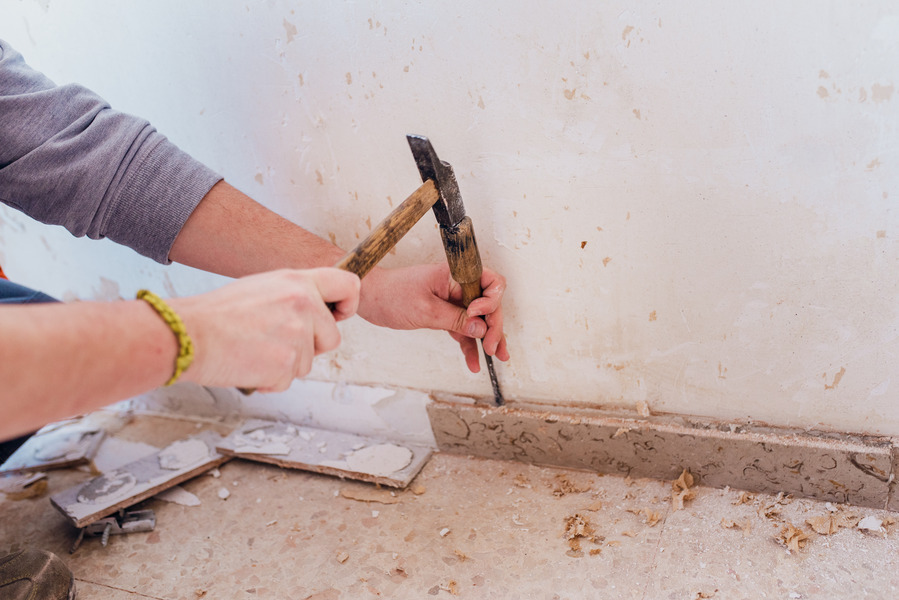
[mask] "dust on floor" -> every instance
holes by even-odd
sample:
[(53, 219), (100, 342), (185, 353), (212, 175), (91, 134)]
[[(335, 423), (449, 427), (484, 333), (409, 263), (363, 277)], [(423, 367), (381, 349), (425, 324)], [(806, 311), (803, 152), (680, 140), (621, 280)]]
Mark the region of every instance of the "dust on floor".
[[(281, 598), (344, 599), (387, 598), (615, 598), (630, 599), (881, 598), (894, 596), (899, 583), (899, 529), (888, 512), (830, 505), (819, 502), (696, 487), (685, 474), (675, 482), (642, 480), (437, 454), (407, 490), (395, 492), (360, 483), (238, 460), (222, 465), (217, 476), (203, 475), (181, 485), (202, 502), (196, 507), (150, 499), (137, 507), (156, 511), (156, 531), (113, 537), (105, 550), (96, 539), (87, 540), (74, 555), (67, 554), (75, 533), (44, 496), (34, 499), (0, 501), (0, 553), (30, 546), (51, 550), (65, 559), (75, 573), (82, 598), (116, 599)], [(195, 425), (141, 419), (115, 435), (160, 446), (196, 431)], [(48, 473), (49, 495), (88, 479), (90, 474), (71, 470)]]

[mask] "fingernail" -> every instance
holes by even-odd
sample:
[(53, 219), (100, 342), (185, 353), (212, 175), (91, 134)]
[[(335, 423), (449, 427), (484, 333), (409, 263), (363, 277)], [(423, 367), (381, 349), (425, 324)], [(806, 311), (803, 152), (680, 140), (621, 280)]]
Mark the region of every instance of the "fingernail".
[(468, 325), (467, 330), (467, 334), (472, 337), (481, 337), (485, 332), (481, 330), (483, 329), (482, 324), (477, 322), (473, 322)]

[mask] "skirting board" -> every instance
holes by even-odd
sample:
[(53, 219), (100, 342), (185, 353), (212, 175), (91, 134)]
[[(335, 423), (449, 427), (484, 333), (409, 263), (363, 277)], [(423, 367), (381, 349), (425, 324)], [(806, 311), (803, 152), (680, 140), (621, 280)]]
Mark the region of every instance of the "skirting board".
[(593, 410), (551, 408), (519, 404), (498, 408), (436, 399), (427, 407), (439, 451), (577, 469), (637, 478), (674, 479), (687, 467), (701, 485), (775, 494), (782, 492), (801, 497), (882, 509), (899, 510), (899, 497), (894, 492), (894, 474), (899, 468), (899, 451), (893, 439), (764, 427), (731, 425), (708, 421), (658, 416), (637, 419)]

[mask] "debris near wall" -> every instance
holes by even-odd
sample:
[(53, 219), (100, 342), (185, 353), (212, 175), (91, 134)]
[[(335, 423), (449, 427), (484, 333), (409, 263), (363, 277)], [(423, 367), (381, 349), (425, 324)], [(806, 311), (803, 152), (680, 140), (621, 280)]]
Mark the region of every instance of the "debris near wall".
[(679, 478), (672, 483), (672, 493), (671, 498), (673, 511), (683, 510), (685, 502), (692, 500), (696, 497), (696, 492), (692, 488), (694, 484), (694, 478), (688, 469), (684, 469)]

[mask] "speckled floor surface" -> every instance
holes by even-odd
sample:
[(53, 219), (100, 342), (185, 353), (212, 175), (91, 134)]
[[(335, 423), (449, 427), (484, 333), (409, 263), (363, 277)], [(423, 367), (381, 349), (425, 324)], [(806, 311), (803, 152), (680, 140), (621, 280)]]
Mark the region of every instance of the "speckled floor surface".
[[(672, 511), (671, 482), (636, 480), (440, 454), (434, 456), (409, 491), (378, 494), (388, 505), (345, 498), (378, 491), (373, 486), (235, 460), (221, 467), (219, 478), (205, 474), (182, 485), (201, 499), (201, 506), (187, 507), (154, 499), (141, 505), (156, 511), (158, 525), (154, 532), (112, 537), (107, 549), (91, 538), (73, 555), (68, 554), (75, 533), (44, 497), (28, 500), (0, 500), (0, 552), (31, 546), (52, 550), (64, 558), (74, 571), (81, 599), (309, 598), (335, 600), (378, 598), (624, 598), (628, 599), (893, 598), (899, 585), (899, 524), (887, 525), (884, 532), (868, 533), (851, 526), (825, 536), (814, 532), (806, 520), (836, 514), (836, 522), (853, 524), (861, 516), (891, 517), (883, 511), (826, 506), (817, 502), (757, 496), (740, 503), (741, 493), (697, 487), (683, 510)], [(126, 426), (117, 436), (160, 446), (196, 431), (195, 424), (145, 418)], [(90, 476), (78, 471), (50, 472), (48, 492), (53, 494)], [(776, 539), (789, 523), (809, 534), (801, 549), (790, 551)], [(217, 496), (223, 486), (231, 492), (226, 501)]]

